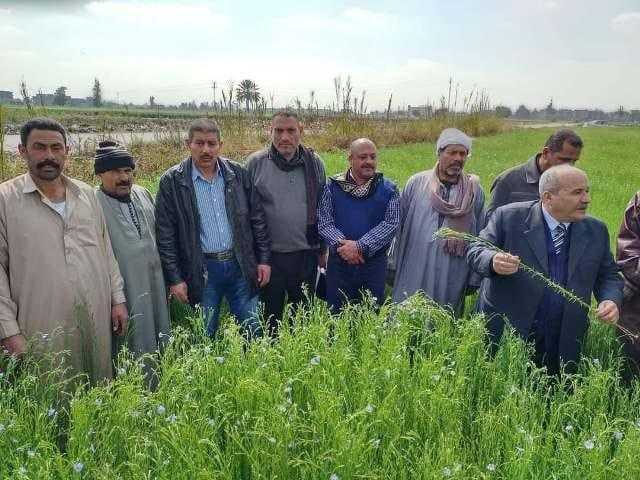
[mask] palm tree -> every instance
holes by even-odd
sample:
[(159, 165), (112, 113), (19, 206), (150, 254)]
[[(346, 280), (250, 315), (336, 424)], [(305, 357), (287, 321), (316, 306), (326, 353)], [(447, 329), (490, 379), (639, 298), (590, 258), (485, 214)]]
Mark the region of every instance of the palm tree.
[(251, 105), (255, 106), (259, 103), (261, 96), (259, 90), (259, 88), (256, 83), (249, 79), (245, 79), (240, 82), (237, 87), (236, 94), (237, 100), (240, 102), (244, 101), (247, 113), (249, 111)]

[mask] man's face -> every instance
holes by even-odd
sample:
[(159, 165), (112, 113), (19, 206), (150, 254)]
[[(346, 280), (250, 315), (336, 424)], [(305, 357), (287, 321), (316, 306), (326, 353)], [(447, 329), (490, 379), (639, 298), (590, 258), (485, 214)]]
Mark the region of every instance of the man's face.
[(134, 170), (130, 167), (124, 167), (107, 171), (99, 174), (100, 179), (101, 177), (102, 188), (110, 194), (120, 197), (124, 197), (130, 194), (132, 185), (133, 184)]
[(349, 161), (351, 169), (351, 173), (357, 181), (363, 183), (374, 177), (376, 173), (377, 163), (377, 152), (376, 148), (373, 144), (362, 142), (353, 147), (349, 157)]
[(557, 193), (548, 192), (544, 192), (543, 197), (543, 202), (553, 217), (560, 222), (575, 222), (584, 219), (590, 201), (589, 186), (586, 175), (580, 172), (569, 172), (562, 175), (560, 188)]
[(34, 129), (29, 133), (26, 145), (19, 145), (19, 150), (20, 154), (27, 162), (28, 169), (33, 178), (45, 181), (52, 181), (59, 177), (63, 170), (69, 150), (65, 143), (64, 138), (60, 132), (49, 130), (44, 130)]
[(272, 142), (277, 151), (286, 159), (290, 159), (294, 157), (298, 149), (302, 132), (302, 127), (295, 117), (276, 116), (272, 121), (272, 126), (271, 130)]
[(448, 145), (439, 153), (439, 162), (438, 173), (440, 180), (456, 184), (462, 172), (468, 155), (467, 149), (461, 145)]
[(191, 156), (195, 164), (200, 171), (210, 171), (214, 169), (222, 146), (222, 142), (218, 138), (217, 134), (213, 132), (201, 132), (195, 131), (191, 140), (187, 140), (187, 146), (191, 152)]
[(581, 152), (581, 148), (577, 148), (565, 141), (562, 148), (559, 152), (552, 152), (548, 147), (544, 147), (540, 159), (540, 168), (542, 172), (554, 166), (569, 164), (573, 165), (578, 161)]

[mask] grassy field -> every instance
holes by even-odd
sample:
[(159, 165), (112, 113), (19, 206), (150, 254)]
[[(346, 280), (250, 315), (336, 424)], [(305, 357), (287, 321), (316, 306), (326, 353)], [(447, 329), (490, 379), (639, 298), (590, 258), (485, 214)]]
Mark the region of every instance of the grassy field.
[[(333, 318), (319, 302), (294, 315), (292, 331), (285, 329), (279, 342), (272, 344), (263, 339), (246, 347), (226, 318), (221, 340), (211, 343), (196, 325), (176, 329), (161, 360), (159, 389), (151, 394), (143, 388), (139, 365), (123, 356), (116, 381), (90, 389), (61, 382), (48, 363), (3, 364), (0, 382), (0, 478), (173, 479), (446, 479), (623, 479), (640, 478), (640, 386), (627, 387), (620, 384), (618, 347), (611, 330), (597, 323), (591, 327), (578, 373), (554, 383), (528, 361), (528, 353), (521, 341), (507, 336), (495, 358), (486, 353), (482, 320), (478, 318), (455, 320), (445, 311), (419, 297), (399, 306), (385, 306), (378, 314), (370, 308), (351, 309)], [(613, 237), (628, 199), (640, 185), (640, 129), (623, 128), (579, 129), (586, 145), (580, 163), (590, 176), (593, 196), (592, 214), (606, 220)], [(493, 178), (503, 169), (522, 162), (539, 149), (551, 130), (521, 130), (477, 139), (467, 169), (480, 175), (487, 193)], [(401, 186), (414, 173), (434, 165), (434, 144), (424, 143), (380, 149), (381, 169)], [(322, 153), (330, 174), (346, 166), (344, 151)], [(143, 183), (155, 190), (157, 176), (146, 175)]]
[(1, 380), (0, 415), (0, 478), (175, 479), (491, 479), (628, 479), (640, 476), (637, 454), (640, 447), (640, 388), (627, 389), (619, 384), (615, 341), (605, 327), (595, 325), (579, 373), (556, 384), (530, 364), (523, 343), (508, 336), (495, 357), (486, 355), (482, 320), (477, 318), (455, 321), (444, 311), (418, 297), (398, 307), (385, 307), (378, 315), (369, 308), (345, 311), (340, 317), (331, 317), (320, 303), (296, 314), (293, 331), (285, 329), (276, 345), (262, 339), (246, 348), (234, 328), (224, 327), (224, 337), (214, 344), (197, 333), (176, 330), (162, 359), (160, 385), (154, 394), (144, 390), (138, 364), (123, 358), (116, 381), (88, 390), (79, 388), (69, 397), (62, 396), (54, 375), (47, 368), (26, 365), (16, 374), (11, 364)]

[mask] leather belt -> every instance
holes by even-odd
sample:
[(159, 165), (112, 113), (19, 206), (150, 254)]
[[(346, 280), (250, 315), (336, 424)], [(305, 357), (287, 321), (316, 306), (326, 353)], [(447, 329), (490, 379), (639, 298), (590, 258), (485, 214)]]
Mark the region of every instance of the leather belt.
[(204, 258), (217, 261), (226, 261), (231, 260), (234, 258), (234, 254), (233, 250), (227, 250), (225, 251), (219, 252), (205, 253), (203, 254)]

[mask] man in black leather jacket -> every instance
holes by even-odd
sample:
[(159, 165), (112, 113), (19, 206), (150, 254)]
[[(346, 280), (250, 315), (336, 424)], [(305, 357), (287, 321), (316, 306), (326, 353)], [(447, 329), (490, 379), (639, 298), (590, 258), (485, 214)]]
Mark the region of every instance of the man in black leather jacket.
[(211, 120), (197, 120), (191, 125), (186, 143), (192, 155), (162, 175), (156, 200), (156, 220), (157, 242), (165, 280), (172, 297), (181, 302), (202, 305), (208, 336), (214, 336), (217, 329), (220, 303), (223, 297), (227, 298), (231, 311), (248, 336), (256, 336), (261, 334), (257, 316), (258, 292), (270, 280), (270, 240), (262, 207), (257, 200), (246, 170), (240, 165), (218, 155), (222, 145), (219, 127)]

